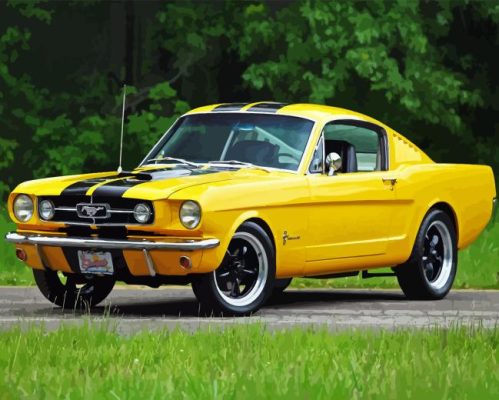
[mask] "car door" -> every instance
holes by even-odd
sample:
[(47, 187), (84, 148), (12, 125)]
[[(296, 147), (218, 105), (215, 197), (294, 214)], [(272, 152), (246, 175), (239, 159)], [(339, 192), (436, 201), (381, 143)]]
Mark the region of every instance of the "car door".
[[(396, 181), (392, 181), (388, 167), (388, 152), (386, 134), (382, 128), (374, 124), (353, 120), (340, 120), (326, 124), (322, 136), (323, 156), (333, 152), (342, 156), (342, 166), (334, 175), (329, 175), (325, 168), (319, 173), (312, 173), (308, 175), (311, 198), (309, 217), (310, 240), (307, 246), (306, 256), (307, 262), (315, 262), (349, 258), (382, 255), (386, 252), (394, 206), (396, 200), (394, 186)], [(320, 142), (316, 154), (321, 150)], [(318, 157), (314, 157), (316, 166)]]

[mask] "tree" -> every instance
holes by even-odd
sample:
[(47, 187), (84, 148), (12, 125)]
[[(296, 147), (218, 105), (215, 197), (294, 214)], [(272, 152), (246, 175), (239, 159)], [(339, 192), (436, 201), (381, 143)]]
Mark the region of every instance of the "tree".
[(499, 62), (497, 58), (499, 1), (399, 1), (385, 0), (332, 2), (328, 0), (273, 1), (153, 2), (131, 1), (11, 1), (0, 4), (0, 197), (18, 182), (35, 177), (113, 169), (117, 166), (121, 117), (121, 90), (124, 83), (129, 86), (124, 166), (132, 168), (174, 120), (192, 106), (231, 101), (277, 100), (291, 102), (317, 102), (349, 108), (374, 116), (409, 137), (439, 162), (482, 162), (499, 167), (498, 88)]

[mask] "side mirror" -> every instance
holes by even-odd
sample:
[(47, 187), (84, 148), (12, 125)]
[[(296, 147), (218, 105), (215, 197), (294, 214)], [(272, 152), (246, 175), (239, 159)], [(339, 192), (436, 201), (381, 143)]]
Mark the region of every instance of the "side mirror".
[(332, 152), (327, 155), (326, 160), (326, 164), (329, 170), (328, 175), (334, 175), (336, 171), (338, 171), (342, 166), (342, 159), (338, 153)]

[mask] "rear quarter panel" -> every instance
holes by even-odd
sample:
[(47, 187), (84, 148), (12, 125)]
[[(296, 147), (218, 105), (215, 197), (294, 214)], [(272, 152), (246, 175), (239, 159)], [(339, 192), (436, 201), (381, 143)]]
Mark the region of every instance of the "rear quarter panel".
[(396, 193), (398, 204), (392, 225), (393, 233), (405, 237), (398, 251), (402, 254), (410, 255), (414, 241), (422, 221), (429, 209), (439, 203), (445, 203), (453, 210), (458, 236), (458, 248), (463, 249), (476, 239), (490, 220), (492, 213), (492, 201), (496, 194), (495, 182), (492, 170), (489, 166), (456, 164), (439, 164), (434, 163), (399, 167), (395, 174), (397, 178)]

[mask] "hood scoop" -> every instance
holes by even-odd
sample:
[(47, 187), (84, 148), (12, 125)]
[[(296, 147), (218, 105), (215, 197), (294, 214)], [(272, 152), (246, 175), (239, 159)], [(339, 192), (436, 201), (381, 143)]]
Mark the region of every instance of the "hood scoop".
[(148, 172), (132, 172), (124, 171), (117, 175), (118, 178), (124, 178), (128, 180), (141, 181), (147, 182), (147, 181), (164, 179), (175, 178), (183, 176), (188, 176), (192, 174), (192, 171), (187, 169), (177, 169), (173, 170), (169, 169), (163, 170), (156, 170)]

